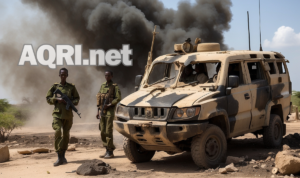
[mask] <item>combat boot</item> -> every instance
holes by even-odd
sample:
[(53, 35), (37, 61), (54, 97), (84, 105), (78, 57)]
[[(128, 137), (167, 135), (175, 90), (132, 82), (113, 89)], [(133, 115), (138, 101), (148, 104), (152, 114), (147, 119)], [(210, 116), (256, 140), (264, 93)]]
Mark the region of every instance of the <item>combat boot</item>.
[(106, 155), (105, 154), (104, 159), (107, 159), (114, 158), (114, 156), (113, 151), (108, 151)]
[(62, 157), (62, 152), (57, 152), (58, 158), (58, 160), (52, 165), (57, 166), (58, 166), (63, 164)]
[(62, 160), (63, 164), (67, 164), (68, 163), (65, 157), (66, 150), (63, 150), (62, 153)]
[(106, 152), (102, 155), (98, 156), (101, 158), (104, 158), (108, 153), (108, 149), (106, 147)]

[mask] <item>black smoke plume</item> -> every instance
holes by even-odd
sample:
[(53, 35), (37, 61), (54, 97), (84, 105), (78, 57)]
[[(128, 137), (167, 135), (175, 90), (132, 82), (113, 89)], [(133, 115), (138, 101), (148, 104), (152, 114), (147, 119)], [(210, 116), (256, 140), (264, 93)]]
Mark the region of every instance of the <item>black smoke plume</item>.
[(1, 63), (0, 70), (1, 85), (15, 98), (28, 97), (32, 103), (37, 103), (36, 112), (40, 114), (39, 118), (51, 117), (51, 107), (46, 105), (45, 96), (47, 91), (54, 82), (59, 82), (58, 73), (59, 65), (55, 71), (45, 66), (18, 66), (23, 44), (33, 44), (35, 49), (43, 44), (68, 44), (72, 45), (83, 44), (84, 55), (88, 54), (89, 49), (121, 49), (123, 44), (129, 44), (133, 52), (133, 67), (127, 67), (120, 65), (116, 67), (86, 67), (66, 66), (69, 70), (70, 75), (68, 80), (75, 84), (82, 98), (79, 107), (84, 116), (94, 117), (96, 113), (95, 96), (104, 80), (103, 71), (108, 70), (114, 71), (114, 81), (120, 86), (123, 98), (134, 90), (133, 85), (135, 75), (143, 74), (151, 44), (154, 25), (158, 25), (153, 54), (153, 60), (160, 55), (173, 52), (173, 44), (181, 43), (188, 38), (194, 39), (199, 36), (205, 42), (219, 42), (223, 50), (228, 49), (224, 42), (223, 32), (229, 30), (232, 16), (230, 8), (232, 4), (230, 0), (197, 0), (194, 4), (184, 0), (178, 4), (178, 10), (166, 9), (161, 1), (155, 0), (43, 0), (21, 0), (25, 7), (40, 11), (37, 15), (30, 19), (23, 19), (19, 16), (15, 16), (21, 23), (16, 24), (14, 19), (7, 19), (7, 24), (1, 28), (7, 29), (0, 42), (0, 59)]
[[(165, 9), (161, 1), (155, 0), (101, 0), (58, 0), (52, 1), (30, 0), (23, 0), (24, 3), (28, 3), (39, 7), (56, 22), (68, 30), (77, 41), (82, 42), (83, 46), (86, 50), (91, 49), (102, 49), (106, 50), (113, 49), (121, 49), (123, 44), (130, 44), (131, 49), (133, 49), (133, 67), (125, 67), (121, 65), (110, 69), (115, 72), (115, 81), (124, 87), (131, 86), (135, 75), (143, 73), (151, 43), (152, 37), (151, 33), (155, 24), (159, 26), (157, 38), (155, 42), (154, 53), (154, 57), (166, 53), (172, 53), (174, 43), (180, 43), (189, 37), (193, 39), (200, 37), (206, 42), (219, 42), (224, 50), (227, 48), (223, 41), (223, 31), (229, 29), (232, 15), (230, 10), (231, 0), (197, 0), (195, 4), (183, 1), (179, 4), (177, 12), (171, 9)], [(97, 70), (104, 70), (101, 66)]]

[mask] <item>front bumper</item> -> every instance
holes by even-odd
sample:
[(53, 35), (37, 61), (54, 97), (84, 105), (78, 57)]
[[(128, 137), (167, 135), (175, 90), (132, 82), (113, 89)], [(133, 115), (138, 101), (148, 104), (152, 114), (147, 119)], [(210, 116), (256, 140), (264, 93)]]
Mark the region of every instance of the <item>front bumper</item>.
[(203, 123), (180, 124), (155, 121), (143, 121), (131, 120), (127, 122), (118, 121), (114, 121), (114, 126), (116, 130), (126, 137), (129, 138), (139, 144), (147, 150), (157, 150), (175, 152), (182, 152), (174, 143), (185, 140), (194, 136), (201, 134), (205, 130), (208, 123), (207, 122)]

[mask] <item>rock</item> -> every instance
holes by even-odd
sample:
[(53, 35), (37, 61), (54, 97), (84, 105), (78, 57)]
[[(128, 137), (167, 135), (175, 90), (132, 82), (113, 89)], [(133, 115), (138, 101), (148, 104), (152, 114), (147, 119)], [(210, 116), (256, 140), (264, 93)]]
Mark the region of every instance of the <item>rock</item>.
[(271, 161), (275, 161), (275, 159), (273, 158), (271, 158)]
[(227, 172), (226, 168), (220, 168), (219, 171), (219, 173), (223, 174), (227, 174)]
[(271, 160), (273, 158), (270, 156), (269, 155), (265, 161), (267, 162)]
[(70, 147), (69, 145), (67, 151), (76, 151), (76, 145), (75, 144), (71, 144)]
[(231, 156), (228, 156), (226, 160), (226, 165), (233, 163), (237, 163), (242, 162), (246, 159), (244, 158), (235, 157)]
[(263, 169), (267, 168), (267, 165), (266, 164), (262, 164), (261, 167)]
[(252, 167), (258, 169), (260, 167), (257, 165), (255, 165)]
[(287, 145), (283, 145), (283, 151), (290, 150), (290, 147)]
[(277, 153), (275, 160), (276, 167), (278, 168), (280, 173), (284, 175), (296, 174), (300, 172), (300, 157), (293, 152), (291, 151), (282, 151)]
[(274, 174), (273, 176), (272, 174), (271, 178), (275, 178)]
[(77, 143), (78, 143), (78, 138), (74, 137), (71, 137), (69, 141), (70, 144)]
[(279, 169), (275, 167), (275, 168), (272, 169), (272, 173), (275, 174), (277, 174), (279, 170)]
[(23, 150), (25, 151), (17, 151), (19, 154), (26, 155), (32, 154), (32, 152), (28, 150)]
[(249, 163), (251, 164), (255, 164), (256, 162), (253, 158)]
[(291, 173), (290, 177), (294, 177), (293, 173), (292, 175)]
[(49, 153), (49, 149), (41, 148), (39, 148), (31, 151), (34, 153)]
[(7, 145), (3, 147), (0, 147), (0, 163), (4, 162), (9, 161), (10, 156), (8, 146)]
[(17, 144), (17, 141), (13, 141), (11, 142), (9, 143), (11, 144)]
[(85, 175), (83, 176), (92, 175), (98, 175), (107, 174), (109, 173), (109, 169), (103, 161), (99, 160), (91, 160), (93, 161), (88, 161), (84, 163), (80, 166), (78, 168), (76, 172), (79, 175)]
[(299, 133), (295, 133), (294, 136), (294, 138), (298, 139), (299, 141), (300, 139), (300, 134)]
[(274, 155), (276, 153), (272, 152), (267, 153), (270, 155)]
[(235, 167), (233, 163), (230, 164), (225, 167), (225, 168), (227, 172), (238, 172), (239, 170)]

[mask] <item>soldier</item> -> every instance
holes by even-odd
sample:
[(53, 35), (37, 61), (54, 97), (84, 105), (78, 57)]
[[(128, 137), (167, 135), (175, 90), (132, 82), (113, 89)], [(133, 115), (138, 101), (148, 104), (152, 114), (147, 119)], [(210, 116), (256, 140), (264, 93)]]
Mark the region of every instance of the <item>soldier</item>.
[(202, 84), (208, 81), (208, 77), (205, 64), (203, 63), (199, 63), (195, 65), (196, 76), (195, 79), (201, 84)]
[(184, 69), (184, 71), (181, 78), (181, 80), (182, 82), (187, 83), (194, 82), (195, 80), (195, 75), (193, 73), (193, 69), (191, 64), (187, 65)]
[(96, 118), (101, 120), (100, 121), (99, 125), (99, 129), (101, 132), (101, 137), (103, 144), (103, 145), (106, 149), (106, 151), (103, 156), (102, 154), (99, 158), (106, 158), (104, 159), (113, 158), (114, 156), (113, 151), (115, 147), (113, 143), (113, 124), (114, 116), (116, 105), (121, 99), (121, 93), (119, 88), (117, 84), (112, 82), (113, 74), (111, 71), (106, 71), (105, 74), (106, 82), (103, 83), (97, 95), (97, 108), (98, 106)]
[(70, 135), (70, 130), (72, 126), (73, 122), (73, 114), (72, 109), (66, 110), (66, 102), (60, 98), (60, 96), (55, 96), (54, 91), (57, 89), (59, 89), (71, 99), (74, 105), (78, 104), (80, 99), (79, 95), (74, 84), (69, 83), (65, 82), (68, 76), (68, 71), (65, 67), (59, 70), (59, 75), (61, 79), (61, 83), (56, 83), (51, 87), (47, 93), (46, 98), (49, 105), (55, 105), (52, 115), (53, 119), (52, 127), (55, 131), (55, 150), (58, 156), (58, 160), (54, 164), (54, 166), (57, 166), (68, 163), (65, 157), (65, 153), (68, 148), (69, 139)]

